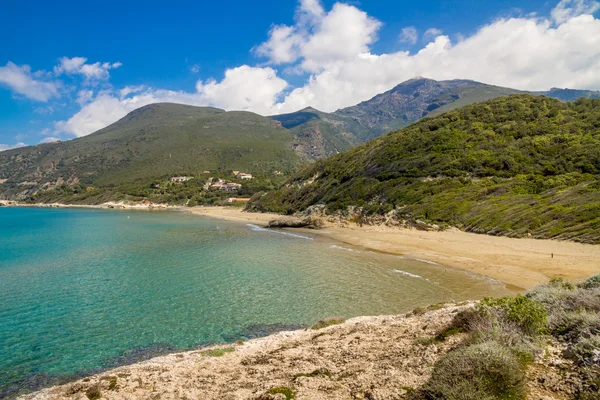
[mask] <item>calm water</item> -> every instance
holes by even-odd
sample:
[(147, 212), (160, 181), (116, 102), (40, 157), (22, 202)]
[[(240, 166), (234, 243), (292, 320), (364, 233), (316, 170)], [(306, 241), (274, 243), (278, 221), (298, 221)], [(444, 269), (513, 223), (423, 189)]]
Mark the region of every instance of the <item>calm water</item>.
[(164, 352), (256, 336), (287, 327), (310, 324), (327, 316), (351, 316), (402, 313), (421, 305), (507, 293), (501, 285), (466, 273), (419, 261), (343, 248), (323, 238), (271, 232), (247, 225), (231, 223), (174, 212), (143, 212), (66, 209), (0, 208), (0, 398), (58, 382), (70, 375), (80, 375)]

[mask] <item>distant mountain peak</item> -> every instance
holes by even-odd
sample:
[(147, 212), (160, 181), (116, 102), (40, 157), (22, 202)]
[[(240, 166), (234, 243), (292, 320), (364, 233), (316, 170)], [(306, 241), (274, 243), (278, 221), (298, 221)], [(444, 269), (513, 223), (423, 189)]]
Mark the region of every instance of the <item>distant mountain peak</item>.
[(300, 110), (300, 112), (320, 112), (320, 111), (311, 106), (308, 106)]

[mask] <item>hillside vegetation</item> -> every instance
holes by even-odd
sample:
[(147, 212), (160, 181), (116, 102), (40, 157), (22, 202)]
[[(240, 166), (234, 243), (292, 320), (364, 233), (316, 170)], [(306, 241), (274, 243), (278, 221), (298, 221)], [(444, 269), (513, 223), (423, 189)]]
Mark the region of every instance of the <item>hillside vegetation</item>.
[(560, 238), (600, 244), (600, 99), (581, 99), (571, 103), (530, 95), (514, 95), (469, 106), (427, 119), (305, 168), (280, 189), (254, 198), (249, 209), (290, 214), (323, 203), (328, 213), (353, 211), (353, 217), (367, 222), (370, 217), (382, 215), (401, 221), (423, 220), (444, 226), (456, 226), (468, 231), (520, 237), (529, 235), (540, 238)]
[[(404, 82), (387, 91), (354, 106), (344, 108), (331, 113), (325, 113), (310, 107), (294, 113), (270, 117), (281, 122), (283, 126), (291, 130), (304, 147), (308, 144), (306, 152), (316, 159), (335, 154), (348, 148), (352, 145), (360, 144), (387, 133), (407, 126), (425, 117), (435, 116), (468, 105), (514, 94), (528, 94), (526, 92), (515, 89), (490, 85), (470, 80), (459, 79), (440, 81), (419, 77)], [(595, 91), (552, 88), (550, 91), (530, 93), (537, 95), (542, 95), (564, 101), (572, 101), (582, 97), (587, 98), (600, 98), (600, 92)]]
[(0, 152), (0, 198), (17, 199), (28, 199), (40, 190), (56, 192), (44, 194), (46, 200), (71, 198), (72, 192), (87, 191), (86, 199), (90, 197), (89, 186), (93, 188), (95, 198), (106, 200), (133, 195), (141, 195), (157, 180), (165, 180), (174, 175), (195, 175), (207, 170), (214, 174), (224, 174), (232, 170), (239, 170), (263, 177), (266, 184), (282, 181), (274, 171), (287, 175), (305, 161), (293, 148), (293, 134), (276, 122), (256, 114), (245, 112), (227, 112), (218, 109), (169, 104), (154, 104), (136, 110), (117, 122), (91, 135), (73, 140)]

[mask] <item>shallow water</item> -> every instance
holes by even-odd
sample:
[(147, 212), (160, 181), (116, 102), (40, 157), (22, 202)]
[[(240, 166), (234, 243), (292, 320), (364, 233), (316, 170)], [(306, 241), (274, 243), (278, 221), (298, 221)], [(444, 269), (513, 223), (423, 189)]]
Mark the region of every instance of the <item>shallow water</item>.
[(0, 208), (0, 398), (58, 382), (70, 375), (80, 375), (176, 350), (264, 335), (278, 330), (303, 326), (329, 316), (352, 316), (402, 313), (423, 305), (505, 294), (507, 290), (498, 282), (428, 262), (362, 251), (310, 234), (265, 230), (255, 226), (216, 220), (175, 212), (145, 212), (80, 209)]

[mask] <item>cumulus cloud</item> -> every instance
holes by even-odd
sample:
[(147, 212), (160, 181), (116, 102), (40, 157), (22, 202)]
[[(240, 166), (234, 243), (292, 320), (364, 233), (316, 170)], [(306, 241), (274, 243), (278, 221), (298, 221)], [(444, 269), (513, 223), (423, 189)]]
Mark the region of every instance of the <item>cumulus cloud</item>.
[(13, 149), (28, 146), (24, 143), (20, 142), (13, 145), (1, 144), (0, 145), (0, 152)]
[(71, 58), (67, 57), (61, 57), (59, 60), (59, 65), (54, 68), (55, 75), (60, 75), (65, 74), (72, 75), (79, 74), (84, 76), (89, 81), (105, 80), (109, 78), (109, 71), (123, 65), (119, 62), (110, 63), (106, 62), (102, 63), (98, 62), (91, 64), (87, 63), (87, 58), (83, 57), (75, 57)]
[(375, 42), (377, 38), (376, 31), (380, 28), (381, 23), (356, 7), (342, 3), (335, 3), (331, 11), (326, 12), (318, 0), (302, 0), (296, 12), (296, 22), (295, 26), (277, 25), (269, 31), (269, 40), (255, 48), (256, 53), (269, 59), (271, 63), (277, 64), (292, 63), (302, 58), (302, 67), (308, 71), (317, 71), (325, 65), (333, 61), (348, 59), (359, 53), (368, 51), (369, 45)]
[(408, 43), (413, 45), (416, 44), (416, 43), (418, 39), (418, 35), (417, 31), (415, 27), (405, 27), (407, 28), (403, 28), (399, 37), (400, 42), (404, 43)]
[(32, 73), (31, 68), (27, 65), (19, 66), (9, 61), (6, 66), (0, 68), (0, 85), (6, 86), (14, 92), (36, 101), (46, 102), (53, 97), (58, 97), (59, 93), (60, 83), (40, 80), (35, 76), (40, 76), (44, 74), (38, 74)]
[[(372, 48), (382, 23), (351, 4), (337, 3), (326, 11), (318, 0), (302, 0), (299, 4), (293, 25), (276, 25), (271, 28), (267, 41), (256, 47), (253, 51), (272, 65), (281, 65), (284, 71), (294, 71), (307, 80), (293, 89), (272, 67), (254, 67), (246, 65), (226, 70), (223, 80), (199, 80), (194, 92), (170, 91), (146, 87), (126, 87), (119, 91), (99, 93), (72, 118), (57, 124), (62, 131), (78, 136), (83, 136), (114, 122), (136, 108), (152, 103), (165, 101), (195, 105), (208, 105), (231, 110), (235, 109), (253, 111), (264, 115), (295, 111), (310, 105), (327, 112), (358, 103), (418, 75), (436, 79), (471, 79), (491, 84), (527, 90), (548, 90), (551, 86), (600, 90), (600, 20), (591, 15), (597, 9), (597, 3), (584, 0), (562, 0), (547, 18), (531, 15), (497, 19), (481, 27), (474, 33), (455, 42), (434, 27), (424, 33), (425, 45), (417, 52), (402, 51), (380, 54), (373, 53)], [(70, 59), (77, 70), (86, 61)], [(416, 29), (411, 41), (418, 37)]]

